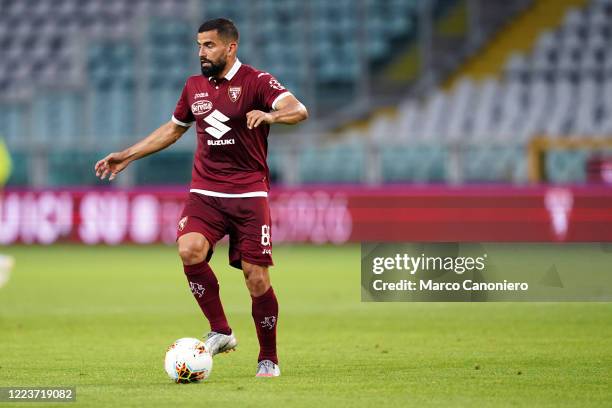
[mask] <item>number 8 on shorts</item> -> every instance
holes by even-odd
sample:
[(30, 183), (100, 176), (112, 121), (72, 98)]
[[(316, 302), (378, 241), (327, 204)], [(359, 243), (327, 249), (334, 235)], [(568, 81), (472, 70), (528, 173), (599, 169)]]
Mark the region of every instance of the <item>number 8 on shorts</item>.
[(262, 246), (269, 246), (270, 244), (270, 229), (269, 225), (268, 225), (263, 224), (261, 230), (261, 242)]

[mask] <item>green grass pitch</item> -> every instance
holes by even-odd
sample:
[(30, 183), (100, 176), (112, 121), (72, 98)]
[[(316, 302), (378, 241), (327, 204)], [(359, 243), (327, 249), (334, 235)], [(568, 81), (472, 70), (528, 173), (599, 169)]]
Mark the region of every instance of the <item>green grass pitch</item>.
[(284, 407), (289, 406), (320, 407), (539, 406), (612, 406), (612, 303), (494, 303), (472, 304), (432, 303), (360, 303), (359, 246), (276, 246), (272, 280), (280, 302), (279, 333), (279, 354), (283, 375), (276, 379), (255, 379), (257, 343), (250, 311), (250, 300), (240, 272), (227, 266), (227, 248), (218, 248), (212, 264), (219, 278), (226, 312), (241, 344), (236, 352), (215, 357), (212, 376), (201, 384), (176, 385), (170, 381), (163, 370), (164, 349), (178, 337), (199, 337), (208, 327), (188, 289), (178, 257), (173, 247), (94, 247), (72, 246), (32, 247), (2, 247), (1, 251), (15, 256), (18, 263), (8, 284), (0, 290), (0, 386), (77, 386), (77, 406), (145, 406)]

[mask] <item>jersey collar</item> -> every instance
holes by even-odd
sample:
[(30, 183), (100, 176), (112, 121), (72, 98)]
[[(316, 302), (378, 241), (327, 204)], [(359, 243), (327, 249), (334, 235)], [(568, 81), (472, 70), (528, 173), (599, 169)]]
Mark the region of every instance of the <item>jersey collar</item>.
[(232, 79), (234, 77), (241, 66), (242, 65), (240, 61), (237, 58), (235, 62), (235, 63), (225, 76), (225, 77), (228, 81)]
[[(232, 67), (226, 74), (226, 75), (223, 77), (229, 81), (234, 77), (240, 68), (242, 64), (237, 58), (236, 60)], [(214, 76), (210, 76), (212, 77), (209, 77), (209, 80), (214, 80)]]

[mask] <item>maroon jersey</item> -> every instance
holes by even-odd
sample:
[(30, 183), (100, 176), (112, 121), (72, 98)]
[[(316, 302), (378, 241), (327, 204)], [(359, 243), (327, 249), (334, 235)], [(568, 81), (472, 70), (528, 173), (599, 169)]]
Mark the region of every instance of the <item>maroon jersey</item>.
[(197, 133), (197, 149), (194, 156), (194, 164), (192, 173), (191, 192), (220, 197), (245, 197), (266, 196), (269, 189), (269, 171), (266, 160), (267, 156), (267, 139), (270, 126), (263, 123), (256, 128), (248, 129), (246, 115), (251, 110), (269, 111), (274, 109), (278, 101), (290, 94), (272, 75), (242, 64), (237, 60), (225, 77), (218, 80), (200, 75), (193, 76), (188, 79), (176, 106), (172, 119), (177, 124), (183, 126), (191, 126), (195, 121)]

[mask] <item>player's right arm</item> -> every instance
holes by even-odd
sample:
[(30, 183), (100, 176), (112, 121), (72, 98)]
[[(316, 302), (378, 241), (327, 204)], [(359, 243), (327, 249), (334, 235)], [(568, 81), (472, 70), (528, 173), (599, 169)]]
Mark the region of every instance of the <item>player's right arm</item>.
[(178, 140), (188, 129), (188, 127), (179, 125), (173, 121), (169, 121), (154, 131), (148, 136), (137, 143), (120, 152), (115, 152), (110, 154), (95, 164), (95, 168), (96, 176), (104, 179), (110, 174), (109, 180), (113, 180), (117, 174), (127, 167), (131, 162), (166, 148)]

